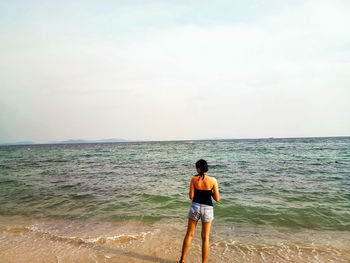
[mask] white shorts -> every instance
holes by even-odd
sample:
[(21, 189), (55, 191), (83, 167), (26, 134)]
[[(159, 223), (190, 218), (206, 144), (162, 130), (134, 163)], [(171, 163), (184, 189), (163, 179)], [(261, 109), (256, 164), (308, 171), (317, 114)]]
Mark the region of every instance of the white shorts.
[(210, 222), (214, 219), (214, 215), (213, 206), (205, 205), (206, 204), (201, 204), (194, 202), (192, 202), (192, 203), (189, 210), (189, 218), (193, 219), (193, 220), (197, 221), (201, 218), (202, 222)]

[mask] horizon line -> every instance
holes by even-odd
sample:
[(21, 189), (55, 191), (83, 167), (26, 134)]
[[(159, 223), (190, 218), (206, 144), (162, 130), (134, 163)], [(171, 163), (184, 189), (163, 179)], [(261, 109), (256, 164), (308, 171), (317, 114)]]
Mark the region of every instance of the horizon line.
[[(103, 144), (112, 143), (119, 143), (142, 142), (164, 142), (187, 141), (212, 141), (217, 140), (215, 141), (226, 140), (265, 140), (292, 139), (296, 139), (329, 138), (343, 138), (350, 137), (350, 135), (341, 135), (337, 136), (312, 136), (290, 137), (241, 137), (235, 138), (229, 137), (225, 137), (194, 139), (175, 139), (153, 140), (154, 139), (132, 140), (119, 138), (119, 139), (115, 138), (103, 139), (70, 139), (59, 141), (44, 142), (26, 141), (8, 142), (0, 143), (0, 146), (10, 146), (23, 145), (21, 146), (30, 145), (43, 145), (66, 144), (80, 144), (99, 143)], [(109, 140), (116, 140), (114, 141), (107, 141)]]

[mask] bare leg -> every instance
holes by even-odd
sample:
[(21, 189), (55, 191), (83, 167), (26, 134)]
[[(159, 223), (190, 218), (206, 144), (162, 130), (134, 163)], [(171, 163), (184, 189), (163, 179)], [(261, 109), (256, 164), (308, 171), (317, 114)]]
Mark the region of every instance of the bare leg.
[(180, 262), (183, 263), (187, 252), (191, 243), (193, 236), (195, 232), (196, 226), (198, 221), (192, 220), (190, 217), (188, 220), (188, 226), (186, 235), (183, 242), (182, 252)]
[(202, 240), (202, 263), (206, 263), (209, 251), (209, 237), (211, 225), (211, 222), (202, 222), (202, 230), (201, 234)]

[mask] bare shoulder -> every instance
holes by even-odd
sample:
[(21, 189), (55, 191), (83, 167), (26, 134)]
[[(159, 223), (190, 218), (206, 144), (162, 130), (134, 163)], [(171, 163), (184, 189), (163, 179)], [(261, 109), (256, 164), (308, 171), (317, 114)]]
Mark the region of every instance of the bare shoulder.
[(217, 184), (217, 179), (214, 177), (208, 176), (208, 177), (213, 184)]

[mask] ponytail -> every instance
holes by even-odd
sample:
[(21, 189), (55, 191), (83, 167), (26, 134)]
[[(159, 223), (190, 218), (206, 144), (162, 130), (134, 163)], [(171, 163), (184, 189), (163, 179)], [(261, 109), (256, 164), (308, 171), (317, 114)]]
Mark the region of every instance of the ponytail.
[(200, 176), (198, 180), (199, 180), (201, 176), (203, 180), (205, 176), (205, 174), (204, 173), (208, 171), (208, 165), (206, 161), (202, 159), (200, 159), (200, 160), (196, 162), (196, 168), (199, 168), (200, 170), (200, 172), (196, 175), (199, 176)]
[(195, 176), (199, 176), (198, 180), (200, 180), (200, 178), (204, 179), (205, 175), (206, 174), (202, 173), (202, 171)]

